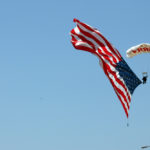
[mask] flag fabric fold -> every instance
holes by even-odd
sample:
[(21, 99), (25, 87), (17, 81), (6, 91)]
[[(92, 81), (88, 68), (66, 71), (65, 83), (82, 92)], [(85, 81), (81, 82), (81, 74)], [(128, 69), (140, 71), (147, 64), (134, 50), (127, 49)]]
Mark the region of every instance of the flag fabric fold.
[(131, 101), (131, 96), (133, 93), (135, 89), (141, 82), (140, 80), (130, 68), (126, 62), (124, 60), (117, 49), (113, 47), (113, 45), (96, 29), (76, 19), (74, 19), (75, 24), (76, 22), (76, 26), (75, 28), (71, 30), (70, 34), (72, 38), (71, 41), (72, 45), (77, 49), (87, 51), (95, 55), (99, 58), (101, 65), (105, 73), (112, 85), (123, 107), (127, 117), (128, 117), (129, 110)]

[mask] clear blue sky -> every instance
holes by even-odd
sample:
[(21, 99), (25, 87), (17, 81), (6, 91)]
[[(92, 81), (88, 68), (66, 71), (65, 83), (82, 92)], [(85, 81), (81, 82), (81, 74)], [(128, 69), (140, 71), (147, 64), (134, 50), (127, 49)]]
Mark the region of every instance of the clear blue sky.
[[(146, 85), (140, 85), (135, 91), (132, 97), (129, 120), (127, 120), (123, 109), (112, 87), (100, 66), (97, 58), (89, 53), (75, 50), (70, 42), (70, 30), (76, 26), (73, 22), (74, 17), (96, 28), (116, 47), (135, 73), (141, 78), (142, 71), (150, 71), (150, 67), (149, 62), (150, 58), (149, 54), (138, 56), (132, 59), (127, 59), (125, 54), (126, 50), (132, 46), (145, 42), (150, 43), (150, 0), (138, 0), (134, 1), (130, 0), (123, 1), (117, 0), (82, 0), (78, 0), (74, 1), (70, 0), (27, 0), (23, 1), (17, 0), (1, 0), (0, 3), (0, 149), (3, 150), (139, 150), (141, 146), (150, 144), (150, 79)], [(126, 126), (129, 121), (129, 127)]]

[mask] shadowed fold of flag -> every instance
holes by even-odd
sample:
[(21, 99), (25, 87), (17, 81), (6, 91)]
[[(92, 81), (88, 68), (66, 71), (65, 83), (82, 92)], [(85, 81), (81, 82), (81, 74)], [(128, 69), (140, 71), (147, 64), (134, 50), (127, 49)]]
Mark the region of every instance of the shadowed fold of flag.
[(90, 26), (76, 19), (74, 19), (75, 24), (76, 22), (76, 26), (75, 28), (71, 30), (70, 34), (72, 38), (71, 41), (73, 45), (76, 49), (87, 51), (97, 56), (98, 56), (101, 65), (105, 73), (112, 85), (123, 107), (127, 117), (128, 117), (131, 100), (131, 96), (138, 85), (142, 83), (141, 81), (130, 68), (126, 62), (124, 60), (117, 49), (113, 47), (113, 46), (97, 29)]

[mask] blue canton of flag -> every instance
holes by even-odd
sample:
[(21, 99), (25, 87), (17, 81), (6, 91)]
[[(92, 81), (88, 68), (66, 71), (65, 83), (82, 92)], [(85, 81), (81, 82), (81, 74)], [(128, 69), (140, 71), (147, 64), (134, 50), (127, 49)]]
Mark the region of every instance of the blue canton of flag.
[(119, 74), (123, 79), (131, 94), (133, 94), (134, 91), (137, 86), (142, 83), (141, 81), (130, 68), (127, 63), (122, 59), (124, 58), (121, 58), (121, 62), (120, 60), (116, 65), (117, 65), (116, 68), (116, 69), (119, 73)]

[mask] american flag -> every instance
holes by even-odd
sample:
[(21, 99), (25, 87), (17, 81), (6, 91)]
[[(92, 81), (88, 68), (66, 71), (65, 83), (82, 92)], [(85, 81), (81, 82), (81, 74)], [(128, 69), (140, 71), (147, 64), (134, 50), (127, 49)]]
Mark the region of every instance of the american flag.
[(112, 44), (96, 29), (76, 19), (74, 19), (75, 24), (76, 22), (76, 28), (72, 29), (70, 33), (72, 38), (71, 41), (73, 45), (76, 49), (87, 51), (97, 56), (98, 56), (101, 65), (105, 73), (112, 85), (123, 107), (127, 117), (128, 117), (129, 109), (130, 108), (131, 96), (133, 93), (135, 89), (141, 82), (139, 78), (137, 77), (124, 60), (116, 48), (114, 48)]

